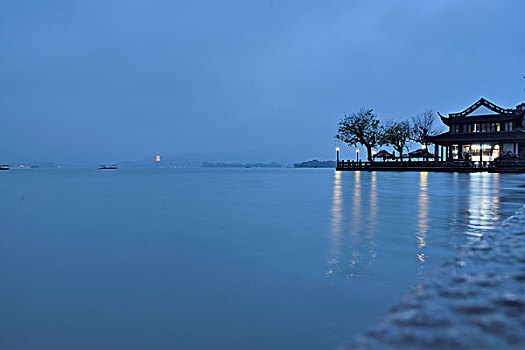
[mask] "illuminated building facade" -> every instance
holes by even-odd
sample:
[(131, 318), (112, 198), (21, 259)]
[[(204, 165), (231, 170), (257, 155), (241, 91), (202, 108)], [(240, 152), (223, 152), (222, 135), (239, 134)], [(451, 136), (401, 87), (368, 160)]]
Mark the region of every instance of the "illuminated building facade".
[[(435, 151), (438, 160), (463, 160), (477, 162), (491, 162), (498, 159), (525, 159), (525, 132), (524, 127), (525, 103), (520, 105), (513, 109), (504, 109), (482, 98), (463, 111), (451, 114), (446, 117), (440, 115), (442, 121), (450, 130), (439, 135), (428, 137), (428, 141), (436, 145)], [(479, 113), (480, 108), (486, 112)]]

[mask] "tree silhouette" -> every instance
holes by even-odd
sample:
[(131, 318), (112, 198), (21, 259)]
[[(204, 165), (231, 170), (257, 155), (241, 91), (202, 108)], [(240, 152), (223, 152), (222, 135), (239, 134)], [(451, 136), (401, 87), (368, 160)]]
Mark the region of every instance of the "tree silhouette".
[(363, 145), (367, 150), (367, 155), (368, 161), (372, 161), (372, 149), (378, 146), (381, 133), (380, 122), (376, 115), (374, 114), (372, 109), (367, 109), (363, 108), (358, 111), (345, 116), (339, 121), (338, 128), (338, 132), (335, 138), (344, 142), (350, 146), (355, 146), (359, 144)]
[(413, 141), (422, 145), (426, 148), (428, 144), (427, 137), (436, 135), (442, 131), (442, 127), (436, 124), (436, 119), (434, 113), (431, 109), (427, 109), (422, 113), (418, 114), (411, 119), (411, 133), (410, 137), (411, 141)]
[(410, 124), (408, 121), (404, 121), (396, 122), (390, 121), (383, 127), (383, 131), (380, 138), (380, 145), (390, 145), (399, 153), (401, 161), (403, 161), (403, 152), (406, 147), (408, 151), (407, 143), (409, 142), (412, 132)]

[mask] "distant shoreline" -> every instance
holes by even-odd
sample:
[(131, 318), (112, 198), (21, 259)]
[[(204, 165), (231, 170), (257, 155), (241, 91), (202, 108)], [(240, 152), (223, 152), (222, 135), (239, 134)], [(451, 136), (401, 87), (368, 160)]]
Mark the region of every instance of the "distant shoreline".
[(316, 159), (314, 159), (314, 160), (302, 162), (303, 163), (298, 163), (294, 164), (294, 168), (334, 168), (335, 170), (336, 165), (336, 161), (320, 161)]
[(282, 168), (281, 164), (275, 162), (267, 163), (217, 163), (203, 162), (202, 166), (200, 167), (205, 168)]

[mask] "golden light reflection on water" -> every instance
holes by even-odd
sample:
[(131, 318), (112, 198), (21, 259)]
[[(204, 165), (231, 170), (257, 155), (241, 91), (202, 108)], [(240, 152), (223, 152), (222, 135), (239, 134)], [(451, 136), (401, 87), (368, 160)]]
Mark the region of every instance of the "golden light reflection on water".
[(423, 268), (423, 264), (425, 261), (426, 256), (423, 250), (427, 245), (426, 239), (429, 228), (429, 206), (428, 183), (428, 172), (420, 172), (419, 183), (419, 190), (417, 202), (418, 206), (418, 211), (417, 216), (418, 218), (416, 235), (419, 253), (418, 251), (417, 256), (421, 264), (419, 268)]
[(499, 191), (500, 174), (496, 173), (471, 173), (469, 180), (469, 201), (468, 203), (467, 234), (473, 236), (478, 237), (482, 235), (482, 231), (494, 228), (501, 219), (500, 214), (500, 197)]
[[(350, 267), (355, 266), (357, 263), (361, 254), (357, 248), (359, 241), (359, 233), (361, 226), (361, 208), (362, 204), (361, 199), (361, 171), (355, 171), (354, 174), (353, 202), (352, 205), (353, 209), (352, 214), (351, 230), (350, 232), (352, 251), (352, 259), (350, 263)], [(349, 272), (349, 277), (353, 276), (353, 272)]]
[[(373, 171), (370, 175), (371, 177), (370, 182), (369, 205), (369, 213), (368, 218), (369, 222), (368, 229), (365, 236), (369, 241), (370, 246), (369, 251), (370, 256), (373, 260), (377, 255), (375, 248), (375, 239), (377, 227), (378, 217), (377, 218), (378, 210), (378, 204), (377, 181), (377, 172)], [(369, 264), (373, 263), (371, 260)]]
[[(353, 272), (361, 256), (360, 243), (363, 238), (362, 233), (363, 216), (363, 199), (362, 178), (363, 174), (358, 171), (352, 173), (353, 177), (353, 182), (350, 205), (351, 205), (351, 211), (345, 215), (343, 201), (343, 184), (341, 172), (335, 172), (333, 181), (330, 234), (330, 240), (331, 244), (327, 275), (333, 275), (340, 265), (346, 272), (349, 277), (353, 277)], [(376, 229), (375, 224), (377, 214), (377, 183), (376, 174), (374, 173), (370, 181), (371, 191), (369, 196), (371, 212), (369, 213), (370, 225), (365, 236), (370, 241)], [(349, 236), (343, 236), (343, 227), (349, 227)], [(375, 252), (371, 247), (369, 254), (375, 258)], [(352, 178), (346, 177), (347, 181)], [(345, 251), (342, 250), (344, 246)]]
[[(377, 262), (377, 252), (392, 241), (385, 241), (385, 237), (389, 237), (390, 221), (397, 223), (394, 234), (408, 229), (411, 234), (404, 243), (410, 246), (417, 259), (417, 276), (425, 277), (425, 271), (429, 266), (433, 267), (442, 256), (444, 250), (465, 244), (465, 233), (478, 236), (483, 234), (484, 229), (495, 227), (501, 219), (500, 196), (506, 191), (501, 186), (501, 174), (453, 174), (447, 175), (424, 172), (416, 173), (404, 183), (399, 184), (400, 190), (404, 191), (400, 197), (402, 207), (394, 207), (398, 204), (391, 196), (397, 190), (392, 188), (391, 177), (375, 172), (358, 172), (335, 172), (333, 179), (330, 230), (330, 240), (327, 275), (339, 275), (353, 278), (364, 276)], [(439, 235), (431, 235), (434, 230), (439, 230)], [(429, 261), (429, 253), (433, 257)]]
[[(333, 182), (331, 216), (330, 237), (331, 247), (327, 275), (332, 275), (336, 273), (336, 269), (342, 268), (347, 277), (354, 277), (356, 272), (365, 265), (371, 266), (373, 261), (377, 256), (375, 242), (378, 226), (379, 205), (377, 172), (364, 173), (357, 171), (344, 178), (352, 184), (350, 196), (346, 207), (349, 212), (345, 212), (343, 196), (343, 181), (341, 173), (335, 173)], [(348, 230), (348, 236), (343, 235), (344, 230)]]
[(343, 216), (343, 211), (341, 175), (341, 171), (335, 171), (334, 174), (332, 198), (331, 219), (331, 256), (328, 265), (330, 266), (327, 274), (331, 275), (335, 272), (331, 266), (335, 266), (339, 261), (341, 241), (341, 231)]
[(377, 220), (378, 205), (377, 182), (377, 174), (375, 171), (371, 173), (370, 187), (369, 202), (370, 209), (369, 218), (369, 225), (368, 236), (374, 236), (376, 230)]
[(358, 238), (361, 221), (361, 171), (354, 171), (354, 183), (353, 194), (352, 209), (353, 207), (352, 214), (351, 230), (350, 233), (351, 237), (355, 239)]

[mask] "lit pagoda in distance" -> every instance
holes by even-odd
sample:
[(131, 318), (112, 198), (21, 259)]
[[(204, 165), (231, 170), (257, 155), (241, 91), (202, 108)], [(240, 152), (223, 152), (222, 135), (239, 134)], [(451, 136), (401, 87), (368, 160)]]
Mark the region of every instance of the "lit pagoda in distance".
[(157, 152), (155, 158), (155, 162), (160, 162), (161, 159), (160, 156), (159, 152)]

